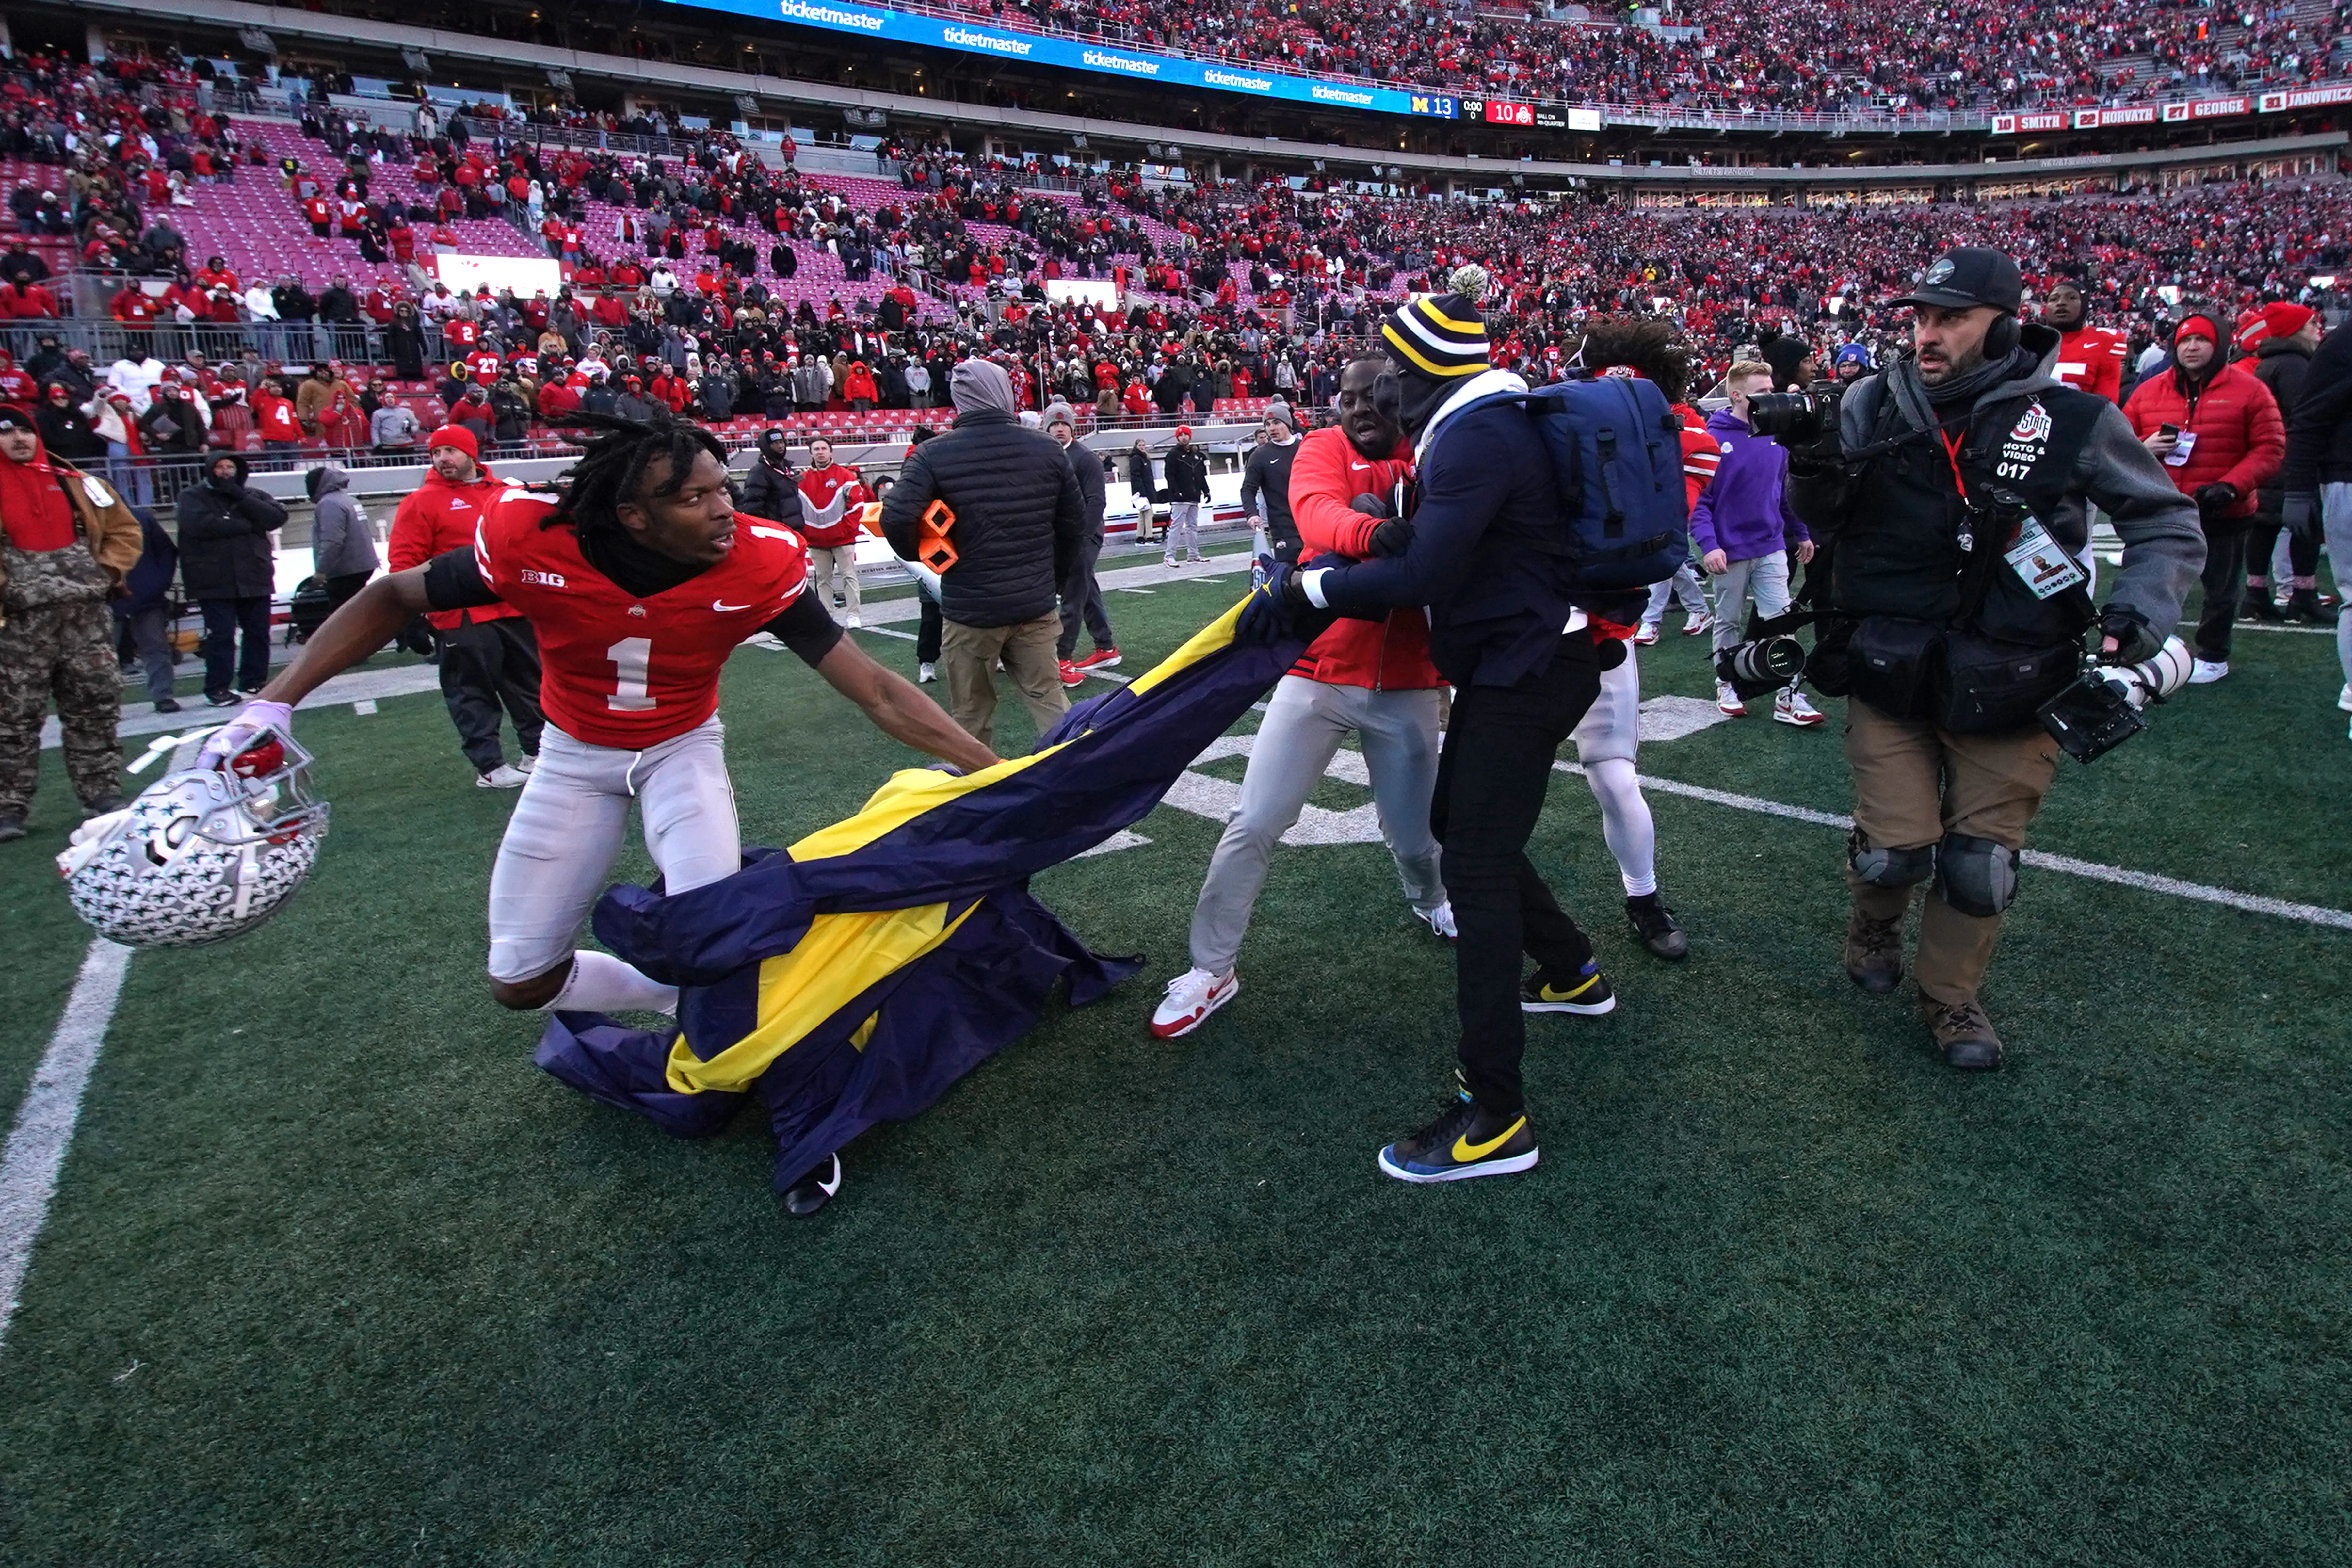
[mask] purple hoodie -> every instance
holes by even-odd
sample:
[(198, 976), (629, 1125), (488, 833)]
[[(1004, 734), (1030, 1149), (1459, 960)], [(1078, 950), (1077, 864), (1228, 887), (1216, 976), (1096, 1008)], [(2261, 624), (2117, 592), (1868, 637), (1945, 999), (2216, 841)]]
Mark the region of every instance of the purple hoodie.
[(1787, 453), (1774, 439), (1757, 436), (1727, 407), (1709, 416), (1706, 428), (1718, 442), (1721, 456), (1714, 479), (1690, 510), (1690, 529), (1701, 554), (1720, 548), (1731, 563), (1757, 559), (1810, 538), (1786, 497)]

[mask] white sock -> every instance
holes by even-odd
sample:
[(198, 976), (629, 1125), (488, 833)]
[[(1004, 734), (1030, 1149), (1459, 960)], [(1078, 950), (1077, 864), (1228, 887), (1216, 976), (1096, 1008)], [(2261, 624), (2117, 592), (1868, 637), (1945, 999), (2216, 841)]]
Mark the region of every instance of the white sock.
[(677, 988), (659, 984), (616, 957), (599, 952), (582, 950), (575, 954), (570, 976), (560, 993), (542, 1011), (561, 1010), (606, 1012), (644, 1011), (675, 1014), (678, 994)]
[(1634, 763), (1625, 759), (1611, 759), (1585, 764), (1586, 776), (1602, 813), (1604, 837), (1621, 868), (1621, 880), (1628, 897), (1643, 897), (1656, 892), (1654, 822), (1637, 784)]

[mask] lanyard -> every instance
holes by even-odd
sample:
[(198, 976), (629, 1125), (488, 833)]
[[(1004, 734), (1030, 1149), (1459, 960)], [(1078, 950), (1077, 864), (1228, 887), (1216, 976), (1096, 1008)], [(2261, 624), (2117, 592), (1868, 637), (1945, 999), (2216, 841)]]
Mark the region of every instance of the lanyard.
[(1939, 427), (1937, 433), (1948, 457), (1960, 496), (1966, 505), (1969, 501), (1967, 488), (1957, 460), (1957, 455), (1961, 443)]

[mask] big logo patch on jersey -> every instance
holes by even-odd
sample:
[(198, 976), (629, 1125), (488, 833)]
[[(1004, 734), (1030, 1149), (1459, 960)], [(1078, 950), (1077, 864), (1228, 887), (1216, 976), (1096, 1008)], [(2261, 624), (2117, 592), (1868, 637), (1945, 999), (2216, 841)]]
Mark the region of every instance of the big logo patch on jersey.
[(2053, 420), (2038, 397), (2030, 404), (2009, 433), (1995, 471), (2002, 479), (2023, 480), (2042, 458), (2053, 430)]

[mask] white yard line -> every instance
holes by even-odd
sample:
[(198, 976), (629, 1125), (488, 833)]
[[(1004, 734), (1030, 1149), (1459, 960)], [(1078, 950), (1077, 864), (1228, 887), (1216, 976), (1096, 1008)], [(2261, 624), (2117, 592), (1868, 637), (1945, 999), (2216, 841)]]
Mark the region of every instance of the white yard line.
[[(2352, 911), (2270, 898), (2028, 848), (2021, 858), (2027, 866), (2326, 927), (2352, 931)], [(1726, 806), (1843, 830), (1852, 828), (1852, 817), (1643, 774), (1638, 781), (1643, 791), (1684, 796)], [(1581, 775), (1581, 768), (1563, 761), (1554, 765), (1560, 771)]]
[(87, 1084), (117, 1004), (132, 950), (99, 938), (92, 942), (62, 1016), (22, 1102), (0, 1163), (0, 1344), (15, 1310), (37, 1237), (43, 1227), (76, 1123)]

